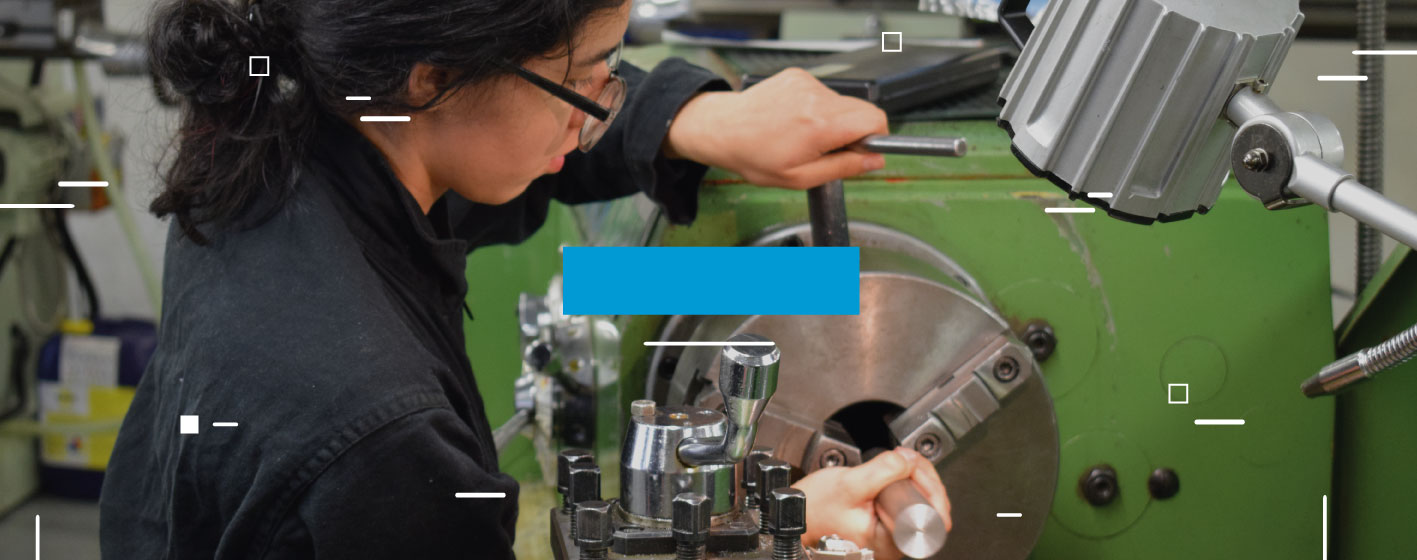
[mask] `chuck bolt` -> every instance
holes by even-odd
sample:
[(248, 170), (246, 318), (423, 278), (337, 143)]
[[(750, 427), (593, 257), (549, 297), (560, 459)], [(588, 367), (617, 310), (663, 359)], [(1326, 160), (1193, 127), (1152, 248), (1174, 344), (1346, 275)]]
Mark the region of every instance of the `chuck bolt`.
[(569, 486), (571, 465), (576, 463), (593, 462), (593, 456), (588, 450), (574, 448), (561, 451), (557, 458), (557, 488), (562, 496), (562, 511), (568, 515), (573, 514), (572, 504), (575, 503), (570, 499)]
[(772, 490), (769, 500), (772, 522), (771, 534), (773, 539), (773, 560), (798, 560), (802, 558), (801, 537), (806, 531), (805, 516), (806, 510), (804, 493), (798, 489), (788, 487)]
[(574, 513), (579, 511), (582, 503), (600, 500), (600, 471), (598, 466), (592, 463), (576, 463), (571, 466), (570, 473), (569, 492), (573, 510), (570, 526), (570, 534), (573, 539), (577, 538), (578, 523), (577, 521), (578, 515)]
[(1117, 497), (1119, 493), (1119, 486), (1117, 474), (1111, 466), (1103, 464), (1089, 469), (1079, 481), (1081, 493), (1091, 505), (1099, 507), (1112, 503)]
[(575, 518), (581, 528), (579, 534), (575, 538), (576, 545), (580, 552), (579, 559), (584, 560), (598, 560), (608, 558), (608, 552), (613, 541), (613, 530), (609, 503), (598, 500), (592, 500), (577, 504)]
[(672, 532), (676, 547), (675, 560), (704, 560), (706, 556), (706, 547), (711, 521), (711, 509), (709, 499), (701, 494), (690, 492), (677, 494), (672, 503)]
[(791, 465), (782, 459), (762, 459), (758, 462), (757, 487), (760, 512), (760, 533), (769, 534), (771, 504), (769, 498), (774, 490), (788, 487), (791, 482), (790, 477)]

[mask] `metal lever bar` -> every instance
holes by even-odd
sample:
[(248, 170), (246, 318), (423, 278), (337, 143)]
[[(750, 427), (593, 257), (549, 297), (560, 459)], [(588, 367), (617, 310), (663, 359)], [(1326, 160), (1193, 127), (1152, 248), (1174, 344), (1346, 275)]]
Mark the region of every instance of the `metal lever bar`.
[[(850, 246), (850, 238), (848, 229), (843, 184), (841, 180), (835, 180), (807, 190), (809, 215), (812, 228), (812, 244), (818, 247), (841, 247)], [(845, 149), (887, 154), (951, 157), (961, 157), (967, 153), (967, 141), (962, 138), (885, 135), (870, 135), (852, 144)]]

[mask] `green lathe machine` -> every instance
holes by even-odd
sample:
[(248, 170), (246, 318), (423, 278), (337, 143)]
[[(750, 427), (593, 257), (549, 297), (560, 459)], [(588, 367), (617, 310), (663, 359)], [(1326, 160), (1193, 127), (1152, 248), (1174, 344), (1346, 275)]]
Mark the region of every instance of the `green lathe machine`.
[[(578, 207), (555, 207), (545, 228), (520, 246), (484, 248), (471, 255), (469, 270), (503, 270), (505, 275), (470, 274), (474, 321), (467, 323), (469, 349), (482, 387), (507, 387), (523, 372), (517, 399), (487, 398), (492, 423), (529, 418), (535, 444), (506, 430), (501, 466), (525, 483), (517, 545), (526, 557), (550, 557), (545, 511), (557, 506), (555, 452), (562, 447), (593, 448), (605, 496), (616, 496), (621, 441), (632, 401), (714, 406), (715, 354), (645, 346), (648, 340), (717, 340), (740, 331), (767, 335), (783, 350), (779, 388), (763, 419), (758, 442), (793, 464), (795, 476), (826, 466), (855, 464), (882, 433), (942, 458), (937, 462), (953, 502), (954, 528), (937, 558), (1152, 559), (1319, 557), (1326, 541), (1339, 558), (1417, 557), (1406, 506), (1417, 494), (1417, 483), (1402, 475), (1417, 453), (1403, 427), (1417, 425), (1417, 409), (1406, 404), (1417, 392), (1417, 366), (1406, 364), (1336, 398), (1307, 398), (1299, 384), (1338, 357), (1378, 343), (1417, 322), (1417, 263), (1404, 248), (1393, 254), (1335, 337), (1330, 298), (1327, 213), (1319, 206), (1270, 212), (1231, 178), (1205, 216), (1147, 227), (1097, 214), (1049, 213), (1045, 209), (1087, 207), (1019, 163), (992, 107), (976, 118), (892, 122), (892, 135), (968, 138), (968, 156), (948, 159), (890, 155), (886, 169), (844, 181), (852, 244), (862, 247), (862, 315), (853, 317), (560, 316), (557, 248), (564, 245), (734, 246), (811, 244), (808, 207), (801, 192), (758, 188), (717, 169), (704, 180), (697, 219), (690, 227), (671, 226), (644, 197)], [(934, 422), (917, 414), (937, 382), (999, 373), (992, 360), (1013, 348), (1024, 384), (1004, 399), (970, 398), (962, 388), (951, 404), (959, 415), (940, 439), (922, 436)], [(702, 50), (657, 46), (626, 55), (644, 67), (668, 55), (684, 56), (731, 76), (746, 71), (731, 49)], [(558, 401), (545, 386), (558, 383), (597, 389)]]

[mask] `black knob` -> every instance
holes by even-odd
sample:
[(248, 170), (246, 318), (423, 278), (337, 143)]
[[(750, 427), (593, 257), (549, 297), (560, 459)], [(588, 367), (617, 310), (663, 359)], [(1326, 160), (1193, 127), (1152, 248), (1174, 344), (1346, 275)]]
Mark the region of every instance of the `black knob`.
[(1120, 492), (1116, 471), (1110, 466), (1105, 464), (1096, 466), (1088, 470), (1079, 481), (1081, 491), (1085, 499), (1094, 506), (1104, 506), (1114, 501)]
[(766, 534), (770, 524), (770, 504), (768, 498), (774, 490), (790, 486), (791, 465), (785, 461), (779, 459), (769, 458), (758, 461), (757, 491), (760, 511), (760, 532)]
[(558, 455), (557, 460), (557, 489), (563, 496), (567, 496), (568, 492), (570, 476), (570, 465), (582, 462), (593, 462), (593, 456), (590, 451), (584, 449), (574, 448), (562, 450)]
[(687, 492), (676, 495), (672, 504), (672, 531), (676, 546), (676, 560), (702, 560), (706, 553), (706, 546), (711, 520), (711, 503), (706, 496), (697, 493)]
[(771, 520), (770, 532), (773, 538), (773, 560), (798, 560), (802, 555), (801, 536), (806, 531), (805, 515), (806, 511), (805, 494), (800, 490), (788, 487), (773, 489), (768, 500)]
[(592, 463), (573, 463), (570, 468), (570, 477), (568, 493), (571, 504), (572, 517), (570, 524), (570, 533), (572, 538), (577, 538), (578, 530), (577, 512), (582, 502), (600, 501), (600, 474), (599, 467)]
[(1166, 468), (1159, 468), (1152, 472), (1148, 480), (1148, 488), (1152, 496), (1159, 500), (1169, 499), (1177, 494), (1179, 490), (1179, 479), (1177, 474), (1172, 469)]
[(570, 467), (569, 494), (573, 505), (586, 501), (600, 500), (600, 470), (598, 466), (592, 463), (575, 463)]
[(579, 533), (575, 538), (575, 542), (580, 551), (580, 559), (585, 560), (601, 559), (606, 558), (613, 541), (613, 530), (609, 503), (597, 499), (577, 504), (576, 519), (577, 523), (580, 527)]
[(755, 447), (747, 456), (743, 464), (742, 485), (746, 498), (745, 506), (752, 508), (758, 505), (757, 485), (758, 465), (760, 461), (772, 458), (772, 447)]

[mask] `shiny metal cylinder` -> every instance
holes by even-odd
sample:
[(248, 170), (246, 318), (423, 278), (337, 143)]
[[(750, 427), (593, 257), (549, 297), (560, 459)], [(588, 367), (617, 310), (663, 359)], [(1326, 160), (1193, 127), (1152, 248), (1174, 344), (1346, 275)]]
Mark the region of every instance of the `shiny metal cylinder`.
[(927, 558), (932, 556), (943, 547), (946, 539), (946, 527), (940, 514), (914, 486), (908, 479), (889, 484), (876, 498), (879, 515), (890, 517), (894, 522), (892, 538), (897, 548), (909, 558)]
[(780, 353), (771, 340), (755, 334), (743, 333), (731, 337), (729, 342), (750, 344), (730, 344), (722, 348), (718, 383), (726, 416), (725, 434), (722, 438), (708, 439), (696, 437), (686, 442), (679, 450), (679, 459), (687, 465), (732, 464), (744, 460), (753, 445), (759, 419), (776, 390), (779, 367)]
[(717, 411), (695, 407), (666, 406), (656, 408), (653, 415), (631, 416), (622, 450), (620, 480), (621, 485), (619, 506), (629, 515), (664, 521), (672, 520), (672, 501), (679, 493), (694, 492), (711, 498), (713, 514), (726, 513), (734, 507), (733, 464), (714, 464), (691, 466), (679, 461), (678, 447), (686, 439), (723, 439), (727, 432), (725, 415)]
[(856, 143), (856, 147), (875, 153), (926, 156), (961, 157), (967, 154), (967, 141), (963, 138), (890, 135), (871, 135)]

